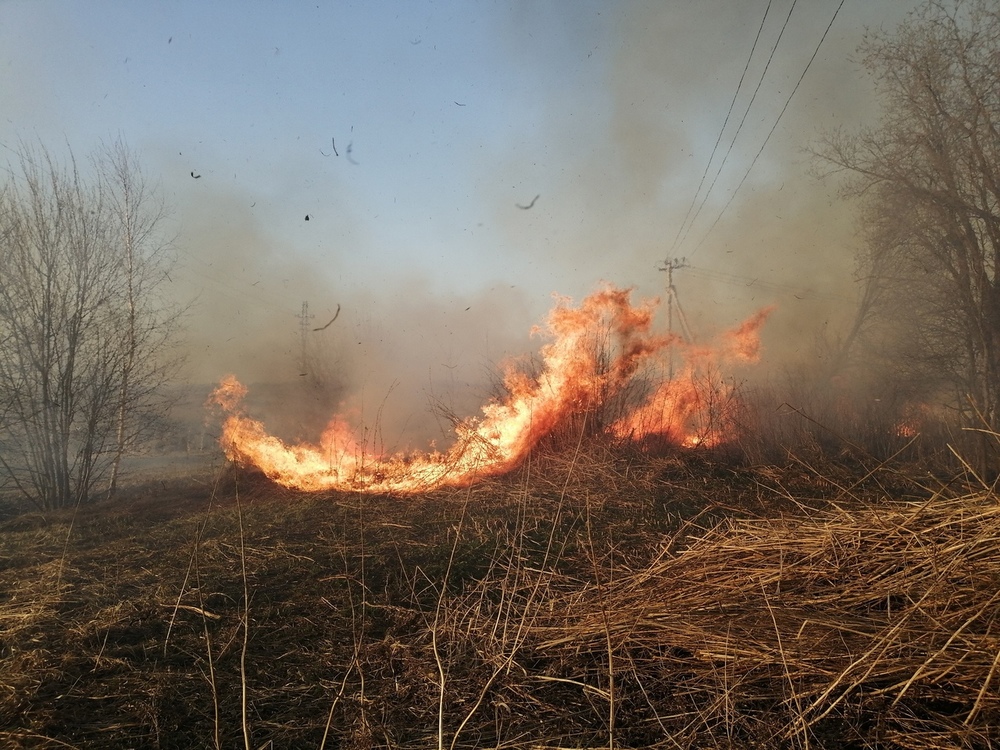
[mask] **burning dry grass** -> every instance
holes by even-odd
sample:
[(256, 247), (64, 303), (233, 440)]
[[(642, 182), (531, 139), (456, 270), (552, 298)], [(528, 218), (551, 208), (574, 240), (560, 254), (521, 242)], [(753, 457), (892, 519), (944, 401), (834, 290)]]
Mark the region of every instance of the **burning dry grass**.
[[(624, 441), (642, 441), (650, 437), (671, 445), (716, 446), (735, 438), (724, 429), (737, 405), (731, 397), (735, 388), (713, 374), (719, 363), (754, 363), (759, 359), (759, 331), (773, 308), (762, 309), (741, 325), (722, 334), (713, 346), (684, 345), (673, 333), (656, 333), (653, 328), (656, 299), (631, 304), (631, 290), (607, 286), (587, 296), (575, 308), (568, 298), (558, 298), (544, 325), (535, 329), (549, 340), (540, 349), (537, 370), (532, 373), (511, 362), (503, 366), (503, 396), (483, 405), (479, 416), (454, 421), (454, 441), (443, 451), (382, 454), (342, 417), (334, 414), (317, 443), (286, 444), (245, 412), (244, 400), (249, 390), (231, 375), (222, 380), (209, 399), (224, 413), (220, 443), (229, 459), (257, 469), (284, 486), (301, 490), (407, 494), (422, 494), (444, 487), (465, 487), (485, 477), (506, 474), (518, 467), (542, 442), (591, 416), (618, 411), (613, 422), (588, 426), (591, 433), (605, 431)], [(674, 377), (671, 353), (675, 347), (684, 350), (684, 372)], [(636, 395), (644, 396), (642, 402), (628, 403)], [(648, 380), (656, 370), (661, 374), (653, 381)]]
[(987, 748), (1000, 742), (1000, 639), (995, 626), (1000, 578), (1000, 505), (992, 491), (891, 500), (880, 490), (900, 475), (875, 473), (864, 485), (845, 477), (811, 482), (800, 469), (741, 469), (688, 458), (643, 459), (584, 442), (570, 452), (532, 457), (517, 474), (405, 500), (380, 496), (296, 494), (243, 474), (229, 474), (213, 489), (150, 488), (127, 505), (87, 507), (77, 516), (15, 517), (0, 529), (0, 743), (13, 747), (665, 747)]

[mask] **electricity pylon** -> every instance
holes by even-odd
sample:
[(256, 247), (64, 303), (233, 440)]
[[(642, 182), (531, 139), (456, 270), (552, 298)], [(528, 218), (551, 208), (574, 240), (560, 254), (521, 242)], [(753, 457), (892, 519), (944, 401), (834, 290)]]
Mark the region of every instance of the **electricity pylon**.
[(307, 337), (310, 327), (310, 321), (316, 316), (309, 314), (309, 308), (308, 301), (303, 301), (299, 319), (301, 343), (300, 366), (300, 376), (304, 377), (308, 374)]

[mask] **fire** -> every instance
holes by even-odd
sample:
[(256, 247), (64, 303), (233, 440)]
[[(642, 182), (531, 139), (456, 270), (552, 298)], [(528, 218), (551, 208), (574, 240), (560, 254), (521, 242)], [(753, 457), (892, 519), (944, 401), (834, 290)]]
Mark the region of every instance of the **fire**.
[(612, 425), (612, 432), (621, 438), (641, 439), (649, 435), (658, 435), (687, 448), (718, 446), (726, 441), (731, 414), (734, 409), (735, 385), (721, 378), (720, 369), (732, 363), (756, 363), (759, 359), (759, 331), (774, 308), (768, 307), (760, 310), (737, 327), (723, 334), (719, 343), (712, 347), (685, 345), (685, 365), (679, 374), (663, 381), (644, 404)]
[(577, 308), (560, 296), (544, 325), (533, 330), (550, 340), (541, 349), (538, 375), (530, 376), (510, 365), (503, 374), (507, 398), (483, 406), (481, 416), (467, 419), (455, 426), (455, 441), (448, 450), (383, 456), (359, 441), (350, 426), (339, 416), (332, 418), (317, 444), (287, 444), (268, 433), (262, 423), (245, 415), (241, 402), (248, 391), (232, 376), (225, 377), (211, 397), (225, 414), (221, 443), (230, 460), (257, 467), (273, 480), (285, 486), (308, 491), (337, 490), (408, 494), (445, 486), (466, 486), (478, 478), (505, 473), (518, 465), (538, 442), (572, 416), (604, 408), (636, 381), (638, 373), (660, 368), (671, 347), (684, 351), (685, 365), (680, 374), (654, 388), (648, 400), (611, 424), (609, 431), (623, 439), (641, 439), (654, 434), (688, 447), (717, 445), (725, 439), (719, 413), (731, 396), (731, 387), (704, 376), (707, 369), (733, 361), (755, 362), (759, 351), (759, 331), (771, 309), (761, 311), (737, 328), (726, 333), (718, 347), (691, 347), (676, 338), (651, 330), (658, 301), (648, 300), (634, 306), (630, 301), (630, 290), (607, 287), (585, 298)]

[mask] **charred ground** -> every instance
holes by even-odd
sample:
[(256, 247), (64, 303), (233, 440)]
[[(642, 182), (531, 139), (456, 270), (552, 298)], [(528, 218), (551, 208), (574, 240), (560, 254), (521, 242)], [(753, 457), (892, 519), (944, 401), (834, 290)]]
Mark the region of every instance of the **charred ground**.
[(1000, 513), (994, 493), (884, 464), (834, 463), (755, 467), (700, 451), (655, 458), (594, 443), (534, 457), (514, 474), (474, 485), (410, 498), (288, 491), (242, 469), (134, 486), (122, 500), (69, 511), (9, 516), (0, 524), (0, 740), (9, 747), (849, 747), (868, 748), (988, 747), (996, 744), (1000, 704), (995, 614), (1000, 567)]

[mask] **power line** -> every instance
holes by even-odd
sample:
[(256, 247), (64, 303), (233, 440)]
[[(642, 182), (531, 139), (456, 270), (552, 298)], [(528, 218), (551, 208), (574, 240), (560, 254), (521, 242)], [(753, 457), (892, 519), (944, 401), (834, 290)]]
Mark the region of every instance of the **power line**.
[(827, 292), (817, 292), (811, 289), (791, 284), (763, 280), (762, 278), (739, 275), (696, 266), (688, 265), (686, 269), (687, 273), (695, 277), (739, 287), (759, 289), (792, 295), (801, 300), (853, 301), (848, 296)]
[(707, 191), (697, 209), (681, 240), (682, 244), (686, 240), (689, 233), (704, 207), (716, 184), (719, 177), (725, 166), (746, 121), (750, 111), (762, 86), (764, 80), (789, 23), (792, 14), (797, 4), (797, 0), (793, 0), (785, 19), (762, 71), (750, 100), (746, 107), (732, 139)]
[(201, 266), (203, 270), (197, 271), (188, 264), (179, 262), (170, 272), (186, 278), (188, 283), (194, 286), (209, 284), (215, 287), (216, 292), (237, 303), (244, 303), (255, 301), (260, 305), (275, 311), (294, 313), (288, 300), (284, 300), (256, 288), (252, 285), (239, 289), (232, 284), (222, 280), (215, 275), (218, 267), (200, 258), (183, 248), (178, 248), (178, 253), (188, 260), (193, 261)]
[(742, 187), (777, 127), (781, 119), (816, 57), (831, 28), (844, 4), (845, 0), (841, 0), (804, 69), (760, 148), (734, 191), (721, 211), (692, 252), (692, 256), (701, 247), (727, 210)]
[(773, 0), (769, 0), (763, 17), (744, 68), (731, 101), (723, 124), (720, 130), (712, 152), (702, 175), (695, 193), (683, 219), (679, 226), (671, 248), (671, 253), (676, 248), (686, 224), (696, 203), (720, 144), (744, 81), (769, 13)]

